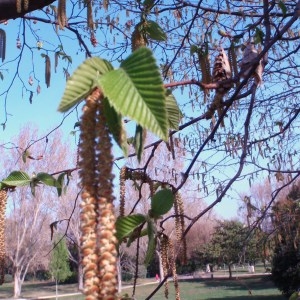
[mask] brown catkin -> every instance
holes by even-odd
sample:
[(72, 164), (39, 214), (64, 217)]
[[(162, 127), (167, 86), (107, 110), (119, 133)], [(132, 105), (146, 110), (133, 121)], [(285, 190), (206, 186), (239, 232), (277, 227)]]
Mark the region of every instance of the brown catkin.
[(174, 285), (175, 291), (175, 298), (176, 300), (180, 300), (180, 293), (178, 279), (176, 267), (176, 262), (175, 255), (174, 246), (171, 240), (169, 238), (168, 242), (168, 246), (170, 253), (170, 265), (172, 272)]
[(94, 30), (93, 12), (93, 5), (92, 0), (86, 0), (87, 10), (87, 21), (88, 27), (90, 30)]
[(154, 196), (155, 192), (155, 188), (153, 180), (152, 181), (149, 177), (148, 185), (149, 183), (150, 197), (152, 198)]
[(183, 237), (183, 233), (185, 229), (184, 210), (184, 206), (182, 198), (180, 193), (176, 193), (175, 197), (174, 210), (176, 215), (175, 220), (175, 226), (177, 241), (181, 243), (180, 248), (180, 258), (181, 260), (184, 265), (187, 261), (187, 249), (186, 238)]
[(96, 157), (95, 159), (96, 135), (95, 131), (96, 123), (97, 104), (94, 95), (92, 95), (87, 98), (85, 106), (83, 108), (83, 114), (81, 120), (81, 131), (79, 148), (79, 152), (81, 159), (79, 163), (80, 169), (81, 184), (83, 189), (82, 193), (81, 212), (81, 221), (80, 225), (81, 229), (81, 251), (84, 276), (84, 292), (86, 296), (86, 299), (94, 300), (99, 298), (99, 291), (98, 264), (96, 232), (97, 227), (96, 198), (95, 174)]
[(228, 56), (231, 69), (233, 73), (233, 76), (237, 76), (238, 75), (238, 71), (237, 56), (235, 51), (234, 44), (231, 44), (228, 51)]
[(97, 193), (98, 197), (97, 204), (98, 218), (97, 239), (98, 255), (99, 259), (98, 274), (100, 282), (100, 299), (116, 299), (117, 295), (117, 244), (115, 224), (116, 221), (114, 212), (113, 199), (113, 177), (112, 173), (113, 165), (113, 157), (111, 153), (112, 145), (106, 120), (103, 111), (102, 104), (100, 100), (98, 107), (96, 130), (98, 136), (98, 140), (96, 148), (97, 167), (98, 185)]
[(57, 17), (58, 21), (59, 29), (63, 30), (67, 23), (66, 10), (66, 0), (59, 0), (58, 2), (58, 6)]
[[(162, 235), (160, 238), (160, 250), (162, 265), (163, 271), (163, 275), (164, 277), (168, 275), (169, 273), (168, 253), (168, 251), (169, 237), (164, 234), (162, 234)], [(164, 290), (165, 298), (168, 298), (169, 291), (168, 286), (168, 280), (166, 280), (164, 284)]]
[(0, 190), (0, 284), (1, 286), (4, 282), (5, 268), (5, 217), (6, 207), (7, 195), (7, 191), (5, 190)]
[(51, 76), (51, 63), (50, 59), (48, 55), (45, 55), (45, 81), (47, 88), (50, 86)]
[(127, 173), (126, 170), (127, 170), (126, 166), (125, 166), (121, 168), (120, 173), (120, 192), (120, 205), (119, 214), (120, 216), (124, 216), (125, 214), (125, 189), (126, 173)]
[(22, 11), (22, 0), (16, 0), (16, 9), (17, 13), (21, 13)]
[(25, 11), (27, 11), (29, 7), (29, 0), (23, 0), (23, 6)]

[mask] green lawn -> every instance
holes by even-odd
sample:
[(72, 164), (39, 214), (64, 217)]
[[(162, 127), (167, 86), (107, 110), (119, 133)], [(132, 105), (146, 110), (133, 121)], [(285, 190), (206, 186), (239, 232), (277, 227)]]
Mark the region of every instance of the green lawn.
[[(180, 292), (182, 300), (218, 299), (247, 300), (245, 299), (260, 300), (281, 300), (285, 299), (275, 287), (268, 277), (263, 277), (241, 278), (237, 280), (221, 279), (207, 279), (203, 280), (199, 279), (189, 280), (180, 282)], [(145, 286), (137, 289), (137, 294), (136, 292), (137, 299), (144, 299), (146, 294), (148, 296), (153, 289), (153, 286)], [(169, 282), (169, 299), (175, 299), (174, 289), (171, 282)], [(156, 300), (163, 299), (164, 292), (161, 290), (153, 297), (150, 299)], [(251, 296), (249, 291), (251, 291)]]
[[(196, 279), (180, 281), (181, 300), (187, 300), (214, 299), (253, 300), (281, 300), (285, 299), (273, 285), (268, 276), (260, 276), (258, 277), (246, 277), (232, 280), (215, 278), (216, 279)], [(46, 295), (55, 295), (55, 285), (43, 283), (29, 284), (24, 284), (22, 296), (25, 298), (33, 298)], [(136, 299), (143, 299), (153, 291), (157, 283), (151, 285), (139, 286), (136, 291)], [(0, 299), (11, 297), (12, 288), (12, 284), (6, 284), (0, 287)], [(76, 285), (59, 285), (59, 294), (76, 292)], [(164, 299), (164, 291), (163, 288), (155, 295), (150, 299), (157, 300)], [(60, 300), (81, 300), (85, 299), (82, 295), (74, 296), (68, 297), (61, 297)], [(174, 292), (173, 283), (169, 281), (169, 299), (175, 299)], [(127, 293), (131, 296), (132, 290), (130, 289), (124, 289), (123, 294)], [(249, 291), (251, 291), (251, 296)]]

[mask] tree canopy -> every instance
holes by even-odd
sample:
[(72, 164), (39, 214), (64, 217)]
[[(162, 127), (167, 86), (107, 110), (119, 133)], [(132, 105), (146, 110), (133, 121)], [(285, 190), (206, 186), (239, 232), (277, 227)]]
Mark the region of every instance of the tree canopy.
[(208, 263), (224, 264), (228, 265), (229, 269), (229, 277), (232, 278), (232, 266), (235, 264), (239, 264), (247, 262), (252, 265), (255, 261), (257, 253), (256, 249), (255, 240), (252, 236), (248, 236), (248, 231), (246, 227), (241, 223), (237, 221), (225, 221), (219, 223), (216, 227), (211, 240), (206, 246), (204, 252), (204, 256), (212, 258)]

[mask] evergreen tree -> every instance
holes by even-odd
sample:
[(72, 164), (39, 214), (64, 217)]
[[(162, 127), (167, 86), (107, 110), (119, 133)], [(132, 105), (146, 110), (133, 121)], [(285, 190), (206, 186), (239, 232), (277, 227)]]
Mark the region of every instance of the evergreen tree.
[(300, 208), (299, 204), (300, 192), (300, 185), (299, 183), (293, 186), (287, 198), (277, 203), (273, 208), (273, 224), (276, 230), (275, 239), (275, 243), (276, 245), (272, 262), (272, 280), (277, 287), (284, 295), (289, 296), (300, 288), (300, 252), (299, 248), (300, 244), (300, 240), (299, 236), (300, 232)]
[(254, 263), (256, 256), (256, 246), (254, 236), (249, 236), (248, 232), (248, 228), (238, 221), (224, 221), (219, 223), (216, 227), (211, 241), (206, 246), (202, 256), (207, 262), (211, 262), (220, 263), (224, 263), (228, 266), (229, 270), (229, 277), (232, 278), (232, 266), (236, 263), (247, 261), (250, 263)]
[(57, 286), (59, 282), (63, 282), (64, 281), (72, 274), (70, 268), (68, 256), (68, 251), (65, 239), (57, 238), (56, 237), (54, 244), (55, 246), (51, 254), (51, 258), (49, 268), (49, 270), (51, 274), (54, 278), (56, 283), (56, 296), (57, 294)]

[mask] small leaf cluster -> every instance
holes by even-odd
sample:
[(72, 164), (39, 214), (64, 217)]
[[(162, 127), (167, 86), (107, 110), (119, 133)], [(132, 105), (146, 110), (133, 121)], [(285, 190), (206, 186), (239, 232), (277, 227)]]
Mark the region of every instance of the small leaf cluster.
[(57, 178), (50, 174), (44, 172), (40, 172), (36, 174), (35, 173), (30, 177), (26, 172), (20, 171), (14, 171), (9, 174), (7, 178), (3, 179), (0, 183), (0, 190), (5, 188), (9, 189), (13, 189), (16, 187), (26, 186), (30, 186), (32, 194), (35, 195), (35, 189), (38, 185), (43, 184), (53, 187), (57, 189), (58, 196), (62, 196), (61, 195), (63, 191), (63, 187), (66, 187), (65, 182), (65, 178), (67, 178), (67, 184), (69, 181), (69, 177), (70, 175), (66, 172), (61, 173)]
[(147, 215), (141, 214), (137, 214), (121, 217), (118, 218), (116, 224), (117, 233), (117, 237), (120, 243), (126, 239), (127, 239), (127, 246), (131, 246), (129, 245), (138, 238), (144, 236), (148, 235), (148, 247), (144, 263), (148, 265), (152, 259), (155, 251), (158, 236), (156, 224), (157, 220), (163, 215), (170, 211), (174, 203), (174, 196), (171, 190), (167, 189), (160, 189), (151, 199), (151, 207)]
[[(123, 61), (118, 69), (114, 69), (112, 65), (106, 60), (96, 57), (90, 58), (83, 62), (69, 79), (66, 86), (61, 102), (58, 109), (62, 112), (66, 112), (88, 96), (95, 88), (99, 88), (103, 94), (104, 102), (104, 113), (106, 117), (108, 127), (117, 143), (123, 150), (126, 155), (128, 142), (123, 124), (122, 117), (129, 117), (145, 130), (149, 130), (166, 141), (170, 129), (177, 129), (181, 118), (181, 113), (174, 97), (164, 89), (163, 83), (157, 65), (150, 49), (141, 47)], [(137, 141), (141, 131), (137, 129)]]

